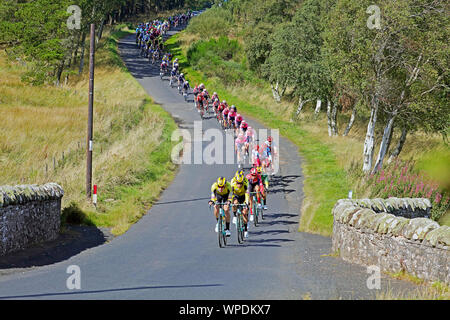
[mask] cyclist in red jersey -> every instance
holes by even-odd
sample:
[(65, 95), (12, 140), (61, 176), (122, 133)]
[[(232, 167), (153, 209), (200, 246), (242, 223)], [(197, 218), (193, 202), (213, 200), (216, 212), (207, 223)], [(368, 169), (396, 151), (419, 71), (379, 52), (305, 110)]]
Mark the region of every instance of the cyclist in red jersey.
[(212, 96), (211, 95), (211, 100), (214, 101), (215, 101), (215, 99), (219, 100), (220, 103), (220, 100), (218, 96), (217, 92), (214, 92)]
[(200, 86), (196, 85), (193, 90), (193, 93), (196, 100), (198, 93), (199, 95), (199, 87)]
[(219, 103), (218, 107), (217, 108), (217, 115), (219, 122), (222, 121), (223, 117), (222, 119), (222, 113), (225, 107), (223, 103)]
[(204, 99), (202, 94), (198, 94), (196, 99), (197, 103), (197, 107), (199, 114), (203, 108), (203, 101)]
[(229, 107), (225, 107), (222, 113), (222, 116), (224, 124), (225, 129), (229, 128), (228, 127), (228, 119), (229, 111), (231, 111), (227, 108)]
[(213, 105), (214, 111), (217, 116), (218, 113), (218, 109), (220, 102), (218, 98), (214, 98), (213, 101)]
[(235, 129), (235, 119), (237, 114), (236, 113), (235, 109), (232, 107), (234, 107), (233, 105), (228, 114), (229, 129), (230, 128)]
[(250, 193), (253, 192), (261, 192), (259, 193), (261, 194), (257, 193), (257, 201), (260, 206), (261, 203), (260, 194), (264, 196), (264, 185), (262, 180), (261, 175), (259, 175), (256, 167), (253, 167), (250, 171), (250, 172), (246, 177), (249, 183), (247, 192), (249, 193), (249, 197), (250, 202), (251, 214), (250, 220), (253, 221), (253, 198), (251, 194)]

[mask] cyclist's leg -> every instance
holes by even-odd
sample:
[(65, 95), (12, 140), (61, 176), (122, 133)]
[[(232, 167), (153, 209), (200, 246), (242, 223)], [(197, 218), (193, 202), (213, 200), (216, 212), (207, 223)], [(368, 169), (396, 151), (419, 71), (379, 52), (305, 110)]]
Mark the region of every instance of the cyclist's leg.
[(260, 187), (261, 186), (257, 185), (255, 187), (255, 192), (257, 192), (257, 202), (260, 203), (261, 203), (261, 196)]
[[(241, 210), (243, 216), (244, 230), (244, 231), (248, 231), (248, 211), (247, 207), (242, 207)], [(246, 198), (245, 194), (241, 196), (239, 196), (238, 202), (239, 200), (239, 204), (245, 204), (245, 200)]]
[[(229, 207), (228, 205), (224, 205), (224, 208), (226, 220), (226, 226), (225, 230), (229, 230), (230, 222), (230, 216)], [(228, 197), (228, 193), (225, 198), (224, 196), (224, 200), (226, 200)]]
[(214, 205), (214, 214), (217, 222), (219, 215), (219, 205)]
[(254, 185), (250, 183), (249, 183), (248, 187), (249, 201), (250, 209), (250, 213), (253, 215), (254, 214), (253, 209), (253, 197), (252, 193), (254, 192)]

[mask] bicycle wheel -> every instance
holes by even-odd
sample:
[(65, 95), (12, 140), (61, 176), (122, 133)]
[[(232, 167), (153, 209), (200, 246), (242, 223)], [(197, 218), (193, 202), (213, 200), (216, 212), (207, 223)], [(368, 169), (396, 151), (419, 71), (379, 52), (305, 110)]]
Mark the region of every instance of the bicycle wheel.
[(222, 233), (223, 243), (225, 247), (227, 244), (227, 238), (225, 228), (226, 222), (225, 215), (223, 212), (222, 219)]
[(244, 224), (242, 212), (241, 214), (240, 212), (237, 220), (238, 220), (239, 227), (238, 232), (238, 241), (241, 245), (244, 241)]
[(254, 198), (253, 203), (253, 209), (252, 211), (253, 215), (253, 219), (255, 227), (256, 227), (258, 223), (257, 218), (257, 203), (256, 198)]
[(260, 210), (261, 218), (261, 220), (264, 220), (264, 210), (262, 207)]
[(240, 214), (241, 213), (237, 212), (237, 217), (236, 221), (237, 219), (236, 225), (237, 239), (239, 244), (240, 244), (242, 240), (240, 230), (241, 232), (241, 223)]
[(222, 216), (219, 216), (218, 223), (218, 237), (219, 247), (221, 248), (225, 246), (223, 233), (224, 233), (223, 229), (224, 229)]

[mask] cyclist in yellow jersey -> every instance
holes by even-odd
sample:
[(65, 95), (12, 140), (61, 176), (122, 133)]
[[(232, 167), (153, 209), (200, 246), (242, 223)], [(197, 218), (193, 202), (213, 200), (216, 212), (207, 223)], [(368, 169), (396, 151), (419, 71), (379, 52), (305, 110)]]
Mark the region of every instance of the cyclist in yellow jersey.
[[(243, 172), (238, 171), (235, 176), (231, 181), (231, 185), (233, 196), (232, 200), (233, 204), (249, 204), (249, 195), (247, 191), (248, 187), (248, 180), (244, 176)], [(242, 208), (244, 224), (244, 238), (248, 238), (248, 207)], [(236, 214), (237, 208), (233, 206), (233, 211), (234, 215), (233, 219), (233, 223), (236, 224)]]
[[(225, 211), (226, 223), (225, 232), (227, 237), (231, 236), (231, 233), (229, 229), (230, 223), (229, 204), (231, 201), (231, 193), (232, 189), (231, 184), (227, 181), (225, 177), (219, 177), (216, 182), (215, 181), (211, 187), (211, 199), (209, 202), (210, 205), (214, 204), (216, 200), (217, 201), (223, 203), (228, 203), (222, 207)], [(217, 222), (219, 217), (219, 205), (214, 205), (214, 214)], [(218, 232), (218, 222), (215, 228), (215, 232)]]

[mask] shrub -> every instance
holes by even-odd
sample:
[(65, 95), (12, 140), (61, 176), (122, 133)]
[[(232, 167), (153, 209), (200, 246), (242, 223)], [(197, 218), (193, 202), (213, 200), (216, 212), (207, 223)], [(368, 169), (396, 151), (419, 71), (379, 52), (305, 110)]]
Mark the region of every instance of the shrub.
[(62, 211), (61, 219), (61, 223), (62, 225), (69, 224), (74, 224), (79, 225), (81, 224), (92, 225), (92, 224), (85, 213), (81, 210), (76, 202), (72, 201), (69, 205), (69, 206), (64, 208)]
[(449, 195), (438, 183), (432, 180), (425, 174), (421, 172), (417, 172), (414, 167), (414, 161), (402, 162), (398, 159), (396, 162), (385, 167), (377, 173), (370, 175), (367, 184), (370, 189), (370, 197), (377, 197), (386, 198), (390, 197), (409, 198), (428, 198), (432, 205), (431, 218), (436, 221), (440, 219), (450, 208)]
[(216, 7), (206, 11), (192, 20), (187, 27), (186, 32), (192, 34), (197, 34), (205, 38), (224, 36), (228, 35), (228, 34), (231, 29), (232, 23), (231, 25), (232, 18), (229, 12), (220, 8)]

